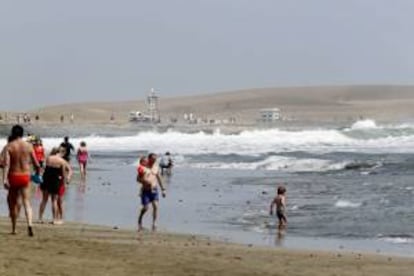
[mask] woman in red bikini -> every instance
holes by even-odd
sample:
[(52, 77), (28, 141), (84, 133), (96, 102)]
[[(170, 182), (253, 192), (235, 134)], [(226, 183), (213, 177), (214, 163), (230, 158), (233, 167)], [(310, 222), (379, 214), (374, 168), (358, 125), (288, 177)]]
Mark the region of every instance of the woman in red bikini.
[(86, 145), (86, 144), (83, 140), (81, 143), (80, 141), (80, 146), (77, 152), (77, 158), (79, 165), (81, 180), (83, 183), (86, 181), (86, 170), (87, 164), (89, 157), (88, 151)]

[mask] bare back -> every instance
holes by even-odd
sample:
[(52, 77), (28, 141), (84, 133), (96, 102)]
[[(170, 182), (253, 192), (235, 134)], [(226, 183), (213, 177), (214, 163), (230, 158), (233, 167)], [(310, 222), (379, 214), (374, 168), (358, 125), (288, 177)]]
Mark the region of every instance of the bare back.
[(7, 145), (6, 157), (8, 155), (7, 159), (9, 166), (9, 173), (17, 173), (22, 174), (26, 173), (29, 174), (31, 170), (31, 162), (35, 159), (32, 145), (26, 142), (22, 139), (18, 139), (11, 142)]
[(62, 174), (67, 181), (71, 181), (70, 180), (72, 176), (73, 172), (70, 165), (69, 164), (62, 156), (58, 155), (51, 155), (47, 157), (46, 162), (46, 166), (48, 167), (57, 168), (61, 168), (62, 170)]

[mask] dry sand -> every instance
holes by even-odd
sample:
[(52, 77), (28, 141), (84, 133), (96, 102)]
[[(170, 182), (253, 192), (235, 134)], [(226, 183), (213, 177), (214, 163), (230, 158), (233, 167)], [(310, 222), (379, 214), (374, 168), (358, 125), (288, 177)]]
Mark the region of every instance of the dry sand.
[(334, 253), (310, 251), (291, 251), (279, 249), (252, 247), (211, 241), (206, 238), (186, 235), (176, 235), (161, 233), (144, 233), (139, 236), (136, 232), (88, 225), (68, 224), (63, 226), (35, 225), (35, 238), (30, 238), (26, 236), (23, 222), (19, 222), (18, 230), (22, 232), (15, 236), (7, 234), (10, 229), (9, 221), (4, 218), (0, 220), (0, 276), (49, 275), (165, 275), (281, 275), (286, 276), (295, 275), (320, 276), (345, 275), (354, 276), (361, 275), (386, 276), (397, 275), (404, 276), (413, 275), (414, 267), (414, 259), (368, 255), (356, 253)]
[[(251, 124), (256, 122), (260, 109), (277, 107), (281, 109), (284, 117), (295, 120), (324, 122), (337, 121), (354, 121), (360, 117), (371, 118), (381, 121), (410, 121), (414, 116), (414, 86), (370, 86), (339, 86), (305, 87), (271, 88), (253, 89), (193, 96), (166, 98), (160, 92), (160, 109), (163, 121), (168, 122), (171, 117), (182, 120), (184, 113), (191, 113), (200, 118), (221, 120), (235, 117), (237, 122)], [(119, 124), (126, 123), (129, 111), (136, 110), (145, 111), (144, 98), (146, 94), (142, 93), (142, 98), (136, 101), (120, 102), (102, 102), (70, 104), (40, 108), (33, 107), (29, 112), (34, 115), (39, 114), (42, 122), (58, 122), (61, 114), (65, 115), (67, 123), (70, 114), (74, 113), (76, 123), (108, 123), (112, 112), (117, 120), (113, 123)]]

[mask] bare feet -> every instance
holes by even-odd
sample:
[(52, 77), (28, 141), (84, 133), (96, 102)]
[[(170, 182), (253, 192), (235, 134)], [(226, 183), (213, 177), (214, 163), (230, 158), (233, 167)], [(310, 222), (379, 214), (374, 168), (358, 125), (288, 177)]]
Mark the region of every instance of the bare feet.
[(144, 229), (145, 228), (141, 225), (138, 225), (138, 232), (142, 232)]
[(152, 231), (155, 232), (156, 232), (157, 228), (155, 224), (153, 224), (152, 227)]
[(34, 235), (33, 231), (32, 226), (28, 226), (28, 235), (29, 237), (33, 237)]

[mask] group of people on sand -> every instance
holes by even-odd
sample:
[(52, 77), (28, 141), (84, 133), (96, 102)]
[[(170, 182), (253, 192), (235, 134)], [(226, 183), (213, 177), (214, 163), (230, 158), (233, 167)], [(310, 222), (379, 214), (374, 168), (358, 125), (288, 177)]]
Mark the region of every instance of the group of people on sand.
[[(12, 224), (12, 234), (16, 234), (16, 224), (17, 218), (20, 212), (20, 206), (23, 205), (27, 224), (28, 235), (33, 237), (32, 216), (32, 209), (30, 201), (30, 184), (32, 181), (40, 185), (42, 193), (42, 200), (39, 209), (39, 222), (43, 222), (43, 214), (50, 196), (52, 203), (52, 213), (53, 219), (52, 223), (61, 225), (63, 217), (63, 198), (65, 191), (65, 185), (70, 182), (73, 172), (70, 163), (71, 152), (75, 150), (73, 146), (69, 141), (69, 137), (65, 137), (63, 142), (59, 146), (52, 149), (49, 155), (45, 159), (45, 151), (40, 139), (34, 139), (30, 136), (28, 140), (23, 139), (24, 133), (23, 126), (17, 125), (12, 127), (10, 136), (0, 155), (0, 165), (3, 169), (3, 182), (4, 186), (8, 191), (7, 200), (9, 208), (9, 214)], [(85, 180), (86, 176), (86, 166), (89, 156), (85, 142), (81, 142), (77, 155), (78, 162), (81, 169), (81, 179)]]

